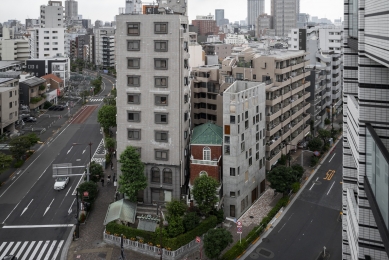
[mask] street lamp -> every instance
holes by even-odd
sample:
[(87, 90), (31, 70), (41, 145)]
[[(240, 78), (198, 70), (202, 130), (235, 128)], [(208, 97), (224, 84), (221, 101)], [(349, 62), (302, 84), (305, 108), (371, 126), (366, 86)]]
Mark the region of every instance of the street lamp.
[[(87, 182), (89, 182), (89, 178), (90, 172), (89, 174), (90, 169), (92, 156), (91, 153), (91, 149), (92, 143), (90, 142), (86, 145), (89, 145), (90, 149), (90, 156), (89, 167), (87, 164)], [(80, 145), (84, 145), (87, 143), (73, 143), (72, 147), (73, 146)]]

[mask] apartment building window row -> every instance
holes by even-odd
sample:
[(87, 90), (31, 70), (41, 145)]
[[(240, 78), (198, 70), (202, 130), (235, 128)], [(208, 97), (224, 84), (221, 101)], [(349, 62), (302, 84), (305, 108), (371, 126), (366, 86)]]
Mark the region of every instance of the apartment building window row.
[(168, 50), (168, 41), (166, 40), (156, 40), (158, 41), (154, 41), (154, 50), (157, 52), (167, 52)]
[(168, 131), (155, 131), (155, 140), (158, 142), (168, 142), (168, 139), (169, 135)]
[(168, 86), (168, 77), (164, 77), (158, 76), (154, 78), (155, 83), (155, 87), (163, 88), (167, 88)]
[(139, 69), (140, 67), (140, 58), (127, 58), (127, 68), (130, 69)]
[(155, 153), (155, 160), (161, 160), (165, 161), (169, 160), (169, 150), (157, 150), (156, 148)]
[(168, 104), (168, 95), (155, 95), (155, 105), (160, 106), (167, 106)]
[(155, 123), (158, 124), (168, 124), (168, 113), (155, 113)]
[[(140, 34), (140, 23), (138, 22), (128, 22), (127, 25), (127, 35), (132, 36), (139, 36)], [(168, 23), (166, 22), (155, 22), (154, 25), (154, 33), (157, 34), (167, 34), (168, 32)]]
[(141, 112), (139, 111), (129, 111), (127, 112), (128, 116), (127, 120), (130, 122), (140, 122), (141, 118)]
[[(172, 184), (172, 173), (171, 169), (165, 168), (162, 172), (162, 176), (163, 176), (162, 180), (164, 184)], [(157, 167), (153, 167), (151, 170), (151, 182), (160, 183), (161, 180), (159, 179), (161, 178), (160, 169)]]
[(127, 43), (127, 50), (130, 51), (140, 51), (140, 40), (128, 40)]
[(154, 61), (154, 69), (159, 70), (167, 70), (168, 68), (168, 59), (166, 58), (155, 58)]
[(128, 129), (128, 139), (131, 140), (141, 140), (141, 129)]
[(140, 76), (138, 75), (128, 75), (127, 78), (127, 85), (131, 87), (140, 87)]
[(127, 103), (130, 104), (140, 104), (141, 100), (141, 94), (137, 93), (128, 93), (127, 96)]

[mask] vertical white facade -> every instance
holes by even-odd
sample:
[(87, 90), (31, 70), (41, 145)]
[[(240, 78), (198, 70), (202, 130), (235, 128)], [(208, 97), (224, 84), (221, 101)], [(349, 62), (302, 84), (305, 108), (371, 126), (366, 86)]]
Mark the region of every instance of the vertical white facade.
[(52, 58), (58, 56), (65, 56), (65, 38), (64, 40), (65, 32), (65, 28), (38, 28), (36, 29), (31, 29), (27, 31), (31, 34), (29, 39), (30, 43), (31, 58), (34, 59)]
[(40, 10), (40, 16), (41, 28), (63, 28), (64, 26), (64, 8), (62, 5), (62, 1), (50, 1), (49, 0), (48, 5), (41, 5)]
[(271, 0), (271, 15), (273, 18), (273, 24), (275, 31), (275, 36), (286, 37), (292, 28), (296, 28), (297, 26), (299, 7), (299, 0)]
[(17, 60), (21, 61), (26, 60), (30, 57), (30, 53), (29, 42), (28, 38), (27, 38), (23, 36), (19, 36), (15, 38), (13, 28), (8, 28), (4, 27), (2, 28), (3, 36), (0, 40), (0, 54), (1, 60)]
[(99, 28), (95, 28), (94, 31), (95, 60), (95, 65), (99, 66), (102, 68), (115, 67), (115, 29), (112, 27), (101, 27)]
[(249, 30), (254, 28), (255, 27), (258, 16), (264, 13), (265, 13), (265, 0), (247, 0), (247, 10), (248, 24)]
[(65, 3), (65, 20), (67, 21), (74, 20), (78, 20), (78, 2), (74, 0), (66, 0)]

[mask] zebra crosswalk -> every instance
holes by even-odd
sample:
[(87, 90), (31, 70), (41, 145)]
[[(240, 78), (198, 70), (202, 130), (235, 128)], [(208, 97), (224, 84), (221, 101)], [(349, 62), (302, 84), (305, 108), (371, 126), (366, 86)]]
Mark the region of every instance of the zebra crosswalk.
[(92, 98), (88, 99), (88, 102), (99, 102), (103, 101), (104, 98)]
[(58, 240), (49, 240), (45, 241), (34, 241), (2, 242), (0, 245), (0, 259), (2, 259), (8, 255), (12, 255), (16, 256), (18, 260), (56, 260), (60, 252), (64, 242), (64, 240), (56, 241)]

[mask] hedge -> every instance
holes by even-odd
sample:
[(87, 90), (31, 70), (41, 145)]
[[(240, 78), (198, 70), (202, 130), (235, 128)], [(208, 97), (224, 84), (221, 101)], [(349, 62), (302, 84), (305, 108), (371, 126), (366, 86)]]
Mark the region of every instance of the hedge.
[(248, 234), (245, 238), (241, 240), (241, 244), (239, 241), (225, 253), (222, 257), (223, 260), (233, 260), (237, 258), (239, 256), (244, 253), (244, 252), (250, 245), (254, 240), (258, 238), (263, 231), (278, 212), (281, 208), (286, 206), (289, 201), (289, 198), (285, 197), (281, 199), (280, 199), (276, 205), (267, 215), (267, 216), (263, 218), (258, 227), (256, 227), (248, 233)]
[[(187, 244), (193, 240), (196, 236), (200, 236), (207, 232), (210, 229), (214, 228), (217, 224), (217, 216), (210, 216), (210, 217), (202, 221), (197, 227), (190, 231), (186, 233), (180, 235), (174, 238), (168, 238), (164, 237), (163, 242), (163, 248), (169, 248), (174, 251)], [(136, 229), (119, 224), (112, 222), (106, 225), (106, 231), (112, 234), (123, 234), (127, 239), (139, 237), (143, 238), (145, 243), (151, 243), (154, 245), (160, 244), (160, 238), (157, 233)]]

